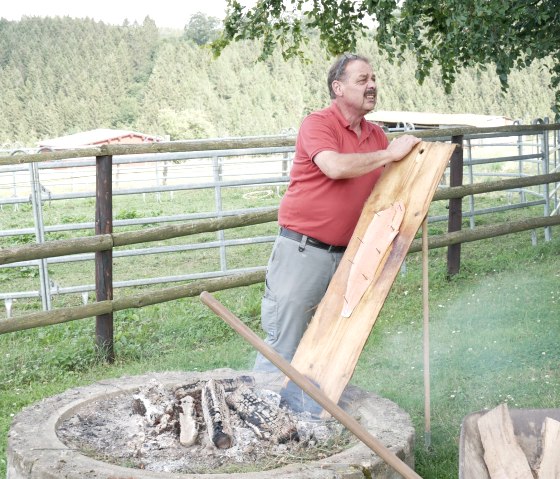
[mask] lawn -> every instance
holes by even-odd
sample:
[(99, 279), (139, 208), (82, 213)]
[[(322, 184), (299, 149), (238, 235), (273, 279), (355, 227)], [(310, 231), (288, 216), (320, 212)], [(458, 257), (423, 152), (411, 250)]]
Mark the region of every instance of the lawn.
[[(449, 279), (446, 274), (446, 250), (432, 250), (429, 254), (431, 367), (431, 447), (426, 449), (424, 438), (424, 397), (422, 351), (422, 294), (421, 257), (419, 253), (409, 255), (403, 273), (398, 276), (361, 356), (351, 383), (390, 399), (410, 414), (416, 429), (416, 470), (424, 478), (456, 478), (458, 474), (459, 435), (462, 418), (471, 412), (505, 403), (511, 408), (560, 407), (559, 337), (560, 267), (560, 243), (556, 228), (551, 242), (545, 242), (540, 231), (536, 247), (532, 245), (531, 231), (463, 245), (461, 273)], [(94, 318), (0, 336), (1, 369), (0, 374), (0, 477), (6, 473), (6, 439), (11, 420), (23, 407), (72, 387), (89, 384), (100, 379), (155, 371), (204, 370), (224, 367), (247, 369), (251, 367), (255, 353), (250, 346), (194, 297), (136, 310), (121, 311), (115, 315), (115, 364), (100, 361), (93, 346)], [(259, 312), (262, 284), (215, 294), (218, 300), (259, 333)]]

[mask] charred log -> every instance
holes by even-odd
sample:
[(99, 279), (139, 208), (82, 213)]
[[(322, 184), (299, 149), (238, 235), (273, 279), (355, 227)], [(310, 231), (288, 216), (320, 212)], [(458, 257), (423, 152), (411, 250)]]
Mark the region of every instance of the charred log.
[(284, 443), (291, 440), (299, 440), (297, 431), (296, 422), (288, 411), (280, 407), (272, 402), (257, 395), (252, 388), (243, 385), (239, 387), (226, 398), (227, 404), (238, 413), (239, 417), (252, 429), (259, 438), (267, 439), (276, 443)]
[(225, 391), (224, 386), (219, 382), (211, 379), (203, 386), (201, 400), (204, 419), (207, 427), (210, 439), (215, 446), (222, 449), (230, 448), (233, 444), (233, 437), (232, 428), (230, 423), (229, 410), (225, 398)]
[[(193, 383), (181, 386), (174, 391), (175, 399), (180, 400), (188, 395), (195, 397), (200, 396), (203, 387), (207, 384), (207, 380), (200, 380)], [(244, 375), (233, 378), (226, 378), (215, 381), (224, 387), (225, 392), (231, 392), (241, 385), (254, 386), (255, 384), (255, 379), (251, 376)]]
[(147, 411), (144, 403), (141, 398), (135, 397), (134, 397), (132, 401), (132, 410), (133, 414), (136, 414), (141, 416), (145, 416)]

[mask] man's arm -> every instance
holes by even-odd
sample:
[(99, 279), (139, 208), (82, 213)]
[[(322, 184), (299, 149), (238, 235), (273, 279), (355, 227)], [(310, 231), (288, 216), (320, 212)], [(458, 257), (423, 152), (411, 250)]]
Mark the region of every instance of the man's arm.
[(315, 163), (328, 178), (335, 179), (343, 179), (361, 176), (394, 161), (398, 161), (405, 157), (412, 149), (421, 140), (411, 135), (403, 135), (393, 140), (386, 149), (373, 152), (363, 153), (349, 153), (345, 154), (330, 150), (320, 151), (313, 159)]

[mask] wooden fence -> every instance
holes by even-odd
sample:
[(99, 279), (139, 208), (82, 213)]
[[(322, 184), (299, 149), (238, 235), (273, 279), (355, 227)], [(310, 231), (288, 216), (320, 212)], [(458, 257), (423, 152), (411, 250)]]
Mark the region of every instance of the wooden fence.
[[(243, 214), (238, 216), (196, 221), (170, 226), (156, 227), (128, 232), (112, 233), (112, 158), (116, 155), (250, 148), (294, 145), (295, 136), (273, 136), (268, 137), (157, 143), (142, 145), (107, 145), (48, 153), (0, 157), (0, 165), (58, 160), (68, 158), (95, 156), (97, 168), (96, 199), (96, 235), (92, 237), (55, 241), (0, 250), (0, 264), (92, 252), (96, 254), (96, 303), (29, 314), (0, 321), (0, 334), (96, 316), (96, 344), (110, 362), (114, 359), (113, 340), (113, 313), (124, 309), (137, 308), (200, 294), (203, 290), (216, 291), (264, 282), (264, 270), (212, 279), (202, 280), (179, 286), (154, 290), (113, 300), (112, 271), (112, 251), (114, 247), (156, 241), (189, 235), (276, 221), (278, 208), (272, 208), (263, 212)], [(540, 175), (467, 185), (462, 185), (463, 165), (462, 148), (457, 148), (450, 165), (450, 187), (436, 192), (434, 201), (449, 200), (448, 233), (429, 237), (429, 248), (448, 247), (448, 274), (453, 275), (460, 269), (460, 244), (538, 228), (547, 228), (560, 224), (560, 215), (542, 216), (467, 230), (461, 230), (461, 199), (467, 196), (539, 185), (560, 183), (560, 171)], [(488, 128), (462, 128), (442, 130), (414, 131), (415, 135), (427, 140), (448, 140), (461, 145), (466, 135), (481, 137), (499, 134), (521, 135), (560, 130), (560, 124)], [(421, 251), (421, 240), (415, 240), (408, 252)]]

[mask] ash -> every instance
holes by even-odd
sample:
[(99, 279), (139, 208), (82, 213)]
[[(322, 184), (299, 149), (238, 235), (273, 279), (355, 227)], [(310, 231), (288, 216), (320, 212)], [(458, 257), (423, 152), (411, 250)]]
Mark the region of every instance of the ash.
[[(257, 398), (269, 407), (274, 407), (291, 420), (298, 433), (292, 435), (290, 440), (279, 441), (273, 434), (265, 433), (253, 424), (246, 422), (234, 408), (229, 407), (227, 413), (232, 438), (231, 447), (219, 448), (213, 443), (209, 426), (205, 423), (201, 402), (201, 384), (186, 384), (167, 388), (154, 381), (134, 391), (91, 402), (82, 407), (58, 426), (57, 433), (62, 442), (88, 456), (110, 463), (126, 467), (143, 469), (156, 472), (201, 474), (261, 471), (277, 468), (292, 463), (312, 461), (333, 455), (351, 446), (351, 435), (337, 421), (315, 419), (308, 413), (295, 413), (280, 405), (280, 395), (270, 390), (250, 388)], [(182, 401), (187, 396), (192, 397), (193, 408), (192, 419), (197, 433), (189, 446), (180, 441), (183, 410)], [(226, 399), (237, 391), (226, 389)]]

